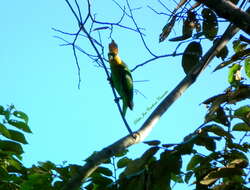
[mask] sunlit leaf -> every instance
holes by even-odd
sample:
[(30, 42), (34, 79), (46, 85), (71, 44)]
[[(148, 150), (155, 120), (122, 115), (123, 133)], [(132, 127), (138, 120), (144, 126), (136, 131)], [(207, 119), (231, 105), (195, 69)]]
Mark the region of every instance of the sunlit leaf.
[(249, 163), (248, 160), (244, 159), (236, 159), (232, 161), (228, 164), (227, 168), (228, 167), (233, 168), (246, 168), (247, 167)]
[(9, 166), (8, 169), (9, 172), (18, 172), (19, 174), (19, 172), (23, 167), (22, 163), (21, 162), (17, 160), (12, 158), (13, 159), (10, 159), (7, 161)]
[(15, 142), (10, 141), (6, 141), (2, 140), (1, 142), (0, 140), (0, 149), (2, 149), (4, 151), (12, 152), (17, 155), (19, 155), (23, 153), (23, 149), (22, 149), (21, 145)]
[(245, 59), (245, 65), (244, 63), (245, 72), (248, 78), (250, 78), (250, 58), (246, 58), (248, 59)]
[(243, 106), (235, 110), (234, 114), (235, 116), (243, 119), (250, 122), (250, 106), (248, 105), (244, 105), (246, 106)]
[(187, 74), (192, 70), (195, 65), (199, 63), (200, 58), (202, 54), (202, 48), (200, 44), (201, 43), (195, 42), (191, 42), (186, 48), (182, 57), (182, 66), (184, 70), (185, 73)]
[(31, 133), (31, 131), (28, 125), (24, 122), (19, 121), (11, 119), (12, 120), (8, 120), (8, 123), (13, 126), (14, 126), (19, 129), (20, 129), (25, 132)]
[(10, 135), (9, 130), (5, 127), (6, 126), (0, 123), (0, 134), (1, 134), (7, 138), (10, 138)]
[(246, 57), (250, 55), (250, 49), (246, 49), (246, 50), (239, 51), (237, 52), (233, 55), (231, 57), (229, 60), (223, 62), (217, 66), (214, 70), (214, 71), (224, 68), (224, 67), (229, 65), (235, 62), (236, 61), (241, 60), (245, 60), (245, 64), (247, 62), (246, 59), (247, 61)]
[(236, 80), (236, 74), (239, 70), (240, 72), (241, 67), (242, 66), (238, 64), (234, 64), (229, 70), (228, 78), (228, 82), (232, 85), (234, 84), (238, 81), (240, 80)]
[(14, 110), (13, 115), (19, 118), (24, 120), (26, 123), (27, 125), (29, 118), (28, 117), (24, 112), (20, 111), (15, 111)]
[(236, 53), (246, 49), (246, 48), (248, 44), (243, 42), (242, 43), (240, 39), (237, 40), (233, 41), (233, 48)]
[(244, 132), (250, 131), (250, 126), (245, 123), (238, 123), (234, 125), (232, 129), (232, 130), (237, 131), (246, 131)]
[(21, 132), (13, 130), (9, 130), (10, 136), (10, 138), (9, 139), (19, 142), (23, 144), (28, 144), (28, 143), (25, 138), (25, 137)]

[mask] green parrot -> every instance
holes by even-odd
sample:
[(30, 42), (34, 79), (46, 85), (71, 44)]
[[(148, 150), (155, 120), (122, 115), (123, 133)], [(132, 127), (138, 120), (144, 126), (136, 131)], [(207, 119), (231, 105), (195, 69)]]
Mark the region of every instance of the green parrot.
[(128, 107), (132, 110), (133, 108), (133, 81), (132, 77), (131, 72), (128, 68), (128, 67), (121, 59), (118, 54), (118, 47), (114, 40), (112, 40), (112, 41), (109, 45), (109, 51), (108, 56), (111, 69), (111, 80), (112, 84), (120, 96), (123, 102), (123, 109), (122, 111), (124, 118)]

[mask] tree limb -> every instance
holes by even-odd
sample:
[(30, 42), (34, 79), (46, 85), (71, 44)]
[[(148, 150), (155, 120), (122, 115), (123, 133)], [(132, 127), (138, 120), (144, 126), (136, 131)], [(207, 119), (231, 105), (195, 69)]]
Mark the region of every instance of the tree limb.
[(148, 135), (159, 120), (160, 118), (166, 111), (185, 91), (190, 86), (194, 83), (196, 79), (200, 74), (206, 67), (214, 57), (218, 51), (220, 51), (228, 42), (239, 30), (236, 26), (230, 25), (224, 33), (221, 39), (211, 47), (208, 51), (202, 58), (199, 64), (193, 69), (191, 73), (186, 76), (177, 86), (157, 107), (144, 123), (140, 129), (135, 133), (134, 138), (130, 135), (122, 138), (113, 144), (106, 147), (101, 151), (97, 152), (88, 159), (85, 164), (74, 177), (72, 177), (68, 183), (61, 190), (73, 190), (79, 188), (84, 180), (86, 180), (95, 170), (98, 166), (106, 160), (118, 153), (123, 151), (130, 146), (140, 142), (144, 140)]
[(211, 9), (216, 12), (217, 15), (228, 20), (230, 22), (234, 24), (248, 34), (250, 34), (250, 7), (248, 8), (246, 12), (241, 9), (231, 2), (230, 1), (222, 0), (195, 0), (205, 5)]

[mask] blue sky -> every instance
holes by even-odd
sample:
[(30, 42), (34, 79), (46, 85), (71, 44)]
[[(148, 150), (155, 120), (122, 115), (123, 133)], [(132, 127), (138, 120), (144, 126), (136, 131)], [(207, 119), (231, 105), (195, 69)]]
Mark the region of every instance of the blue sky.
[[(29, 145), (25, 145), (24, 164), (29, 166), (39, 161), (50, 160), (58, 164), (65, 160), (71, 163), (80, 163), (94, 151), (97, 151), (126, 135), (127, 131), (120, 117), (106, 76), (102, 68), (96, 67), (94, 63), (84, 55), (78, 52), (82, 81), (80, 91), (77, 87), (78, 79), (76, 66), (71, 47), (59, 46), (63, 42), (53, 36), (58, 36), (68, 38), (52, 30), (52, 27), (68, 32), (77, 32), (77, 24), (69, 9), (64, 1), (54, 0), (35, 1), (28, 0), (26, 1), (4, 1), (0, 8), (0, 18), (2, 31), (0, 37), (1, 44), (0, 63), (0, 74), (1, 94), (0, 105), (14, 104), (16, 108), (27, 113), (30, 119), (30, 127), (34, 134), (27, 135)], [(180, 142), (184, 136), (196, 129), (202, 123), (206, 109), (200, 103), (210, 96), (220, 93), (227, 87), (226, 70), (212, 73), (212, 70), (221, 60), (215, 59), (194, 85), (169, 109), (146, 140), (160, 139), (163, 143), (173, 143)], [(135, 82), (134, 87), (144, 95), (136, 94), (134, 100), (135, 106), (133, 112), (128, 111), (126, 116), (133, 130), (138, 129), (144, 120), (136, 124), (133, 122), (160, 96), (166, 91), (171, 91), (185, 75), (181, 67), (181, 57), (168, 57), (148, 64), (133, 72), (133, 80), (150, 80), (146, 82)], [(145, 0), (139, 4), (132, 4), (133, 7), (143, 7), (134, 14), (138, 24), (146, 29), (146, 35), (145, 39), (150, 48), (157, 54), (172, 53), (177, 44), (166, 41), (159, 45), (158, 40), (162, 27), (166, 24), (168, 17), (163, 15), (155, 15), (146, 5), (152, 2)], [(131, 68), (151, 58), (144, 48), (138, 34), (119, 28), (114, 28), (113, 37), (119, 45), (120, 55), (127, 64)], [(93, 11), (97, 12), (97, 19), (104, 21), (116, 21), (121, 13), (111, 0), (104, 4), (101, 0), (93, 2)], [(130, 148), (131, 156), (140, 155), (145, 149), (147, 145), (139, 144)], [(101, 31), (103, 43), (107, 51), (107, 46), (110, 41), (108, 37), (109, 31)], [(83, 39), (78, 42), (78, 45), (88, 51), (92, 51), (87, 41)], [(162, 11), (166, 11), (155, 1), (151, 6)], [(124, 24), (132, 26), (132, 22), (126, 18)], [(171, 36), (180, 35), (180, 30), (173, 32)], [(187, 45), (183, 45), (179, 52), (182, 52)], [(205, 47), (210, 47), (210, 43)]]

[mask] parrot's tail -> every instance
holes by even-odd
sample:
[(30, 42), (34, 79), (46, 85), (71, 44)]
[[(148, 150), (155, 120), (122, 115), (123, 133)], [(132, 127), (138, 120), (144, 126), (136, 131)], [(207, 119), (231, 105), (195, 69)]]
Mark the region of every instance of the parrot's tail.
[(133, 102), (134, 101), (130, 101), (129, 103), (128, 101), (128, 106), (132, 111), (134, 106)]

